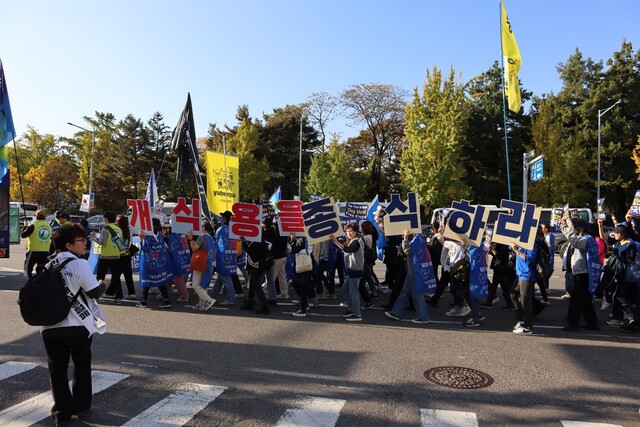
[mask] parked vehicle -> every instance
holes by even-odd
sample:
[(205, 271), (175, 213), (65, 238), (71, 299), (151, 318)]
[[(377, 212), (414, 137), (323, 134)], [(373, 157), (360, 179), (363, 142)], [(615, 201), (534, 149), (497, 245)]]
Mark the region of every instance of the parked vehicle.
[(105, 224), (104, 223), (104, 219), (103, 215), (93, 215), (87, 219), (89, 226), (90, 227), (95, 231), (100, 231)]

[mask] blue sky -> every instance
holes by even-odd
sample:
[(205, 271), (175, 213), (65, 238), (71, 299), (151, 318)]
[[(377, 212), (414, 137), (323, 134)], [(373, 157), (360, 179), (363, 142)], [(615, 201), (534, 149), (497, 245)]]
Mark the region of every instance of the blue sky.
[[(252, 117), (260, 117), (276, 108), (305, 101), (311, 93), (323, 91), (336, 95), (353, 84), (370, 83), (394, 84), (410, 91), (424, 83), (426, 70), (435, 66), (447, 72), (452, 66), (465, 82), (488, 69), (500, 57), (499, 2), (495, 0), (333, 0), (313, 1), (295, 0), (197, 1), (137, 0), (87, 1), (1, 0), (2, 20), (0, 27), (0, 57), (4, 66), (16, 130), (20, 136), (29, 124), (40, 132), (71, 137), (76, 130), (65, 123), (86, 124), (81, 118), (96, 111), (111, 112), (120, 120), (130, 113), (146, 121), (158, 110), (172, 129), (177, 122), (189, 91), (192, 95), (197, 137), (204, 136), (210, 122), (234, 125), (237, 105), (248, 104)], [(579, 48), (586, 57), (607, 61), (626, 39), (632, 43), (636, 52), (640, 47), (640, 0), (506, 0), (505, 5), (524, 61), (519, 76), (525, 88), (539, 95), (561, 89), (556, 67)], [(360, 129), (348, 127), (344, 120), (336, 120), (328, 130), (342, 133), (343, 137), (354, 136)]]

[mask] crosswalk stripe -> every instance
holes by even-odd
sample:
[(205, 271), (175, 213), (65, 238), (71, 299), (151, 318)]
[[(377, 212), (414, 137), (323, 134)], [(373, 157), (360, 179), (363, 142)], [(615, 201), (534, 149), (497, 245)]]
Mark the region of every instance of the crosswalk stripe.
[(478, 421), (475, 413), (442, 410), (426, 409), (421, 409), (421, 427), (478, 427)]
[(174, 393), (152, 406), (148, 409), (127, 422), (124, 426), (152, 427), (159, 426), (182, 426), (190, 420), (199, 412), (226, 390), (226, 387), (189, 383), (181, 390)]
[(565, 427), (623, 427), (619, 425), (601, 423), (582, 422), (578, 421), (571, 421), (561, 420), (562, 425)]
[(27, 371), (33, 369), (38, 366), (38, 364), (25, 362), (18, 362), (10, 361), (0, 365), (0, 381), (13, 376)]
[[(28, 426), (46, 418), (51, 416), (51, 408), (54, 402), (50, 391), (33, 397), (0, 412), (0, 425), (7, 427), (19, 427)], [(92, 371), (92, 382), (93, 394), (98, 393), (108, 388), (130, 375), (101, 371)]]
[(305, 396), (299, 403), (297, 409), (288, 409), (279, 420), (277, 424), (278, 427), (298, 427), (305, 426), (330, 427), (334, 426), (337, 421), (341, 411), (347, 400), (322, 398), (317, 397)]

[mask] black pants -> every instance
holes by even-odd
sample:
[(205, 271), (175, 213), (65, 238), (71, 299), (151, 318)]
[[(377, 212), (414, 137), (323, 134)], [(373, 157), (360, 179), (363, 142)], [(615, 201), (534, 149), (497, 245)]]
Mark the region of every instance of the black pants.
[(34, 266), (39, 265), (44, 266), (48, 262), (48, 258), (49, 252), (39, 252), (29, 251), (26, 255), (25, 262), (25, 266), (24, 268), (28, 278), (32, 278), (32, 273)]
[(121, 269), (128, 291), (128, 295), (135, 295), (135, 290), (132, 272), (131, 255), (127, 255), (120, 258), (121, 265)]
[(342, 253), (339, 253), (335, 260), (333, 271), (329, 272), (329, 280), (334, 283), (334, 291), (335, 289), (335, 275), (337, 271), (339, 282), (339, 286), (342, 286), (344, 283), (344, 261)]
[(592, 300), (592, 296), (589, 290), (588, 274), (578, 274), (574, 276), (574, 285), (571, 293), (571, 297), (569, 303), (567, 318), (569, 324), (573, 326), (579, 326), (580, 318), (582, 313), (590, 326), (598, 326), (597, 317)]
[[(92, 340), (85, 327), (67, 327), (44, 330), (42, 335), (48, 359), (48, 366), (54, 404), (51, 412), (57, 424), (71, 419), (72, 415), (88, 410), (91, 406), (92, 396), (91, 365), (91, 346)], [(72, 388), (69, 388), (68, 367), (70, 357), (74, 364)]]
[(249, 271), (249, 286), (248, 295), (246, 299), (246, 304), (252, 308), (254, 304), (254, 298), (257, 298), (259, 305), (259, 309), (267, 309), (267, 301), (264, 292), (262, 288), (262, 284), (265, 280), (265, 276), (266, 272), (254, 271)]
[[(167, 286), (160, 286), (162, 287), (158, 287), (158, 288), (163, 299), (163, 302), (170, 302)], [(142, 294), (141, 301), (146, 302), (148, 299), (149, 293), (151, 288), (149, 287), (145, 287), (143, 288), (142, 289)]]
[(518, 279), (511, 291), (510, 295), (513, 305), (516, 309), (516, 316), (518, 321), (523, 321), (526, 328), (531, 329), (533, 325), (534, 307), (533, 309), (534, 291), (535, 282), (529, 282), (522, 279)]
[(303, 312), (306, 312), (309, 306), (308, 303), (310, 294), (311, 295), (315, 296), (315, 291), (312, 280), (312, 272), (310, 271), (308, 272), (298, 273), (294, 273), (292, 281), (292, 284), (300, 300), (300, 307)]
[(119, 300), (123, 298), (123, 295), (120, 278), (121, 272), (121, 265), (120, 258), (114, 259), (104, 258), (100, 258), (98, 262), (97, 271), (97, 280), (104, 280), (108, 271), (111, 270), (111, 283), (106, 293), (108, 295), (115, 295), (115, 299)]
[(326, 287), (328, 292), (331, 294), (335, 293), (335, 284), (327, 278), (325, 274), (328, 261), (326, 260), (320, 260), (319, 264), (316, 265), (314, 260), (313, 279), (314, 283), (316, 292), (319, 295), (323, 293), (324, 286)]
[(450, 280), (450, 272), (443, 270), (440, 278), (437, 282), (437, 287), (435, 292), (433, 296), (429, 299), (430, 304), (434, 306), (436, 305), (449, 284)]

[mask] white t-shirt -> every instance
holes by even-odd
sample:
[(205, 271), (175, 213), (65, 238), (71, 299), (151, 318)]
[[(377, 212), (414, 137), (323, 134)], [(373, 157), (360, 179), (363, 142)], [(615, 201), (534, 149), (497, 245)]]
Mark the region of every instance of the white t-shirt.
[[(51, 268), (60, 264), (69, 258), (74, 258), (64, 266), (61, 272), (70, 293), (74, 296), (81, 288), (86, 293), (99, 286), (99, 284), (93, 273), (87, 260), (79, 258), (71, 252), (61, 252), (51, 261), (47, 263), (46, 268)], [(87, 298), (89, 313), (83, 313), (82, 307), (78, 308), (76, 303), (67, 316), (63, 321), (51, 326), (43, 326), (41, 330), (56, 328), (80, 326), (86, 326), (90, 323), (81, 321), (88, 315), (91, 320), (90, 325), (94, 324), (93, 317), (97, 316), (103, 319), (102, 315), (94, 299)], [(88, 327), (90, 334), (98, 332), (98, 329)], [(77, 300), (83, 302), (82, 306), (86, 307), (80, 296)]]

